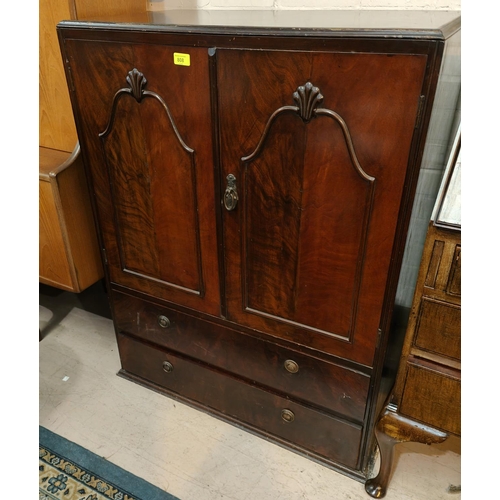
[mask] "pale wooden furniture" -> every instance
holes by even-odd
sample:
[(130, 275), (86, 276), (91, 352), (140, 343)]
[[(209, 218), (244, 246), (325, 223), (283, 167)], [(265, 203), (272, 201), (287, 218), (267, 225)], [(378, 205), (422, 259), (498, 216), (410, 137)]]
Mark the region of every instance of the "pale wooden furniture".
[(98, 15), (111, 14), (115, 16), (126, 15), (147, 18), (146, 2), (131, 0), (116, 0), (104, 3), (93, 0), (46, 0), (40, 3), (39, 14), (39, 224), (39, 282), (73, 292), (79, 292), (96, 282), (104, 276), (85, 174), (80, 156), (80, 151), (56, 30), (57, 23), (64, 19), (78, 19)]
[(73, 18), (68, 0), (51, 0), (40, 2), (39, 15), (39, 146), (71, 153), (74, 149), (77, 142), (77, 136), (67, 87), (65, 79), (61, 55), (57, 40), (55, 25), (62, 19)]
[(79, 293), (102, 277), (103, 272), (83, 165), (77, 148), (73, 154), (46, 148), (40, 148), (39, 167), (39, 247), (40, 257), (39, 266), (40, 282), (62, 289)]

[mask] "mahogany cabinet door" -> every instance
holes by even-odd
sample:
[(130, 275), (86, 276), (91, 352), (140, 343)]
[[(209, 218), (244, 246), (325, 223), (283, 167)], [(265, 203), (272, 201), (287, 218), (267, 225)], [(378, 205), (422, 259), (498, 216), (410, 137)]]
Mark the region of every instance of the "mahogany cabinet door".
[(80, 139), (94, 187), (96, 205), (111, 282), (215, 315), (220, 315), (220, 297), (218, 276), (208, 55), (206, 49), (189, 48), (190, 66), (174, 64), (174, 53), (186, 53), (185, 47), (91, 41), (67, 39), (65, 48), (74, 88)]
[(218, 107), (220, 115), (222, 191), (227, 207), (223, 210), (227, 308), (228, 319), (258, 330), (368, 365), (373, 362), (386, 285), (427, 60), (426, 55), (355, 53), (217, 50)]

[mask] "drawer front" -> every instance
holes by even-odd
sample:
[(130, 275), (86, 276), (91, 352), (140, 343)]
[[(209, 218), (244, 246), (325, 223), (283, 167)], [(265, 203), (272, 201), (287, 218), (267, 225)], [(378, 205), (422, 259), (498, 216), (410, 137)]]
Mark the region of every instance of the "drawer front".
[(414, 343), (416, 347), (457, 360), (461, 360), (461, 310), (460, 306), (446, 303), (430, 299), (423, 297), (420, 308), (415, 339)]
[(362, 430), (360, 426), (337, 419), (257, 387), (165, 350), (147, 345), (122, 334), (118, 334), (118, 343), (123, 370), (144, 379), (188, 400), (198, 403), (227, 417), (283, 441), (302, 451), (311, 452), (332, 461), (340, 463), (351, 468), (356, 468), (359, 452)]
[(122, 294), (113, 293), (115, 323), (120, 331), (134, 335), (202, 361), (215, 367), (223, 369), (254, 382), (258, 383), (360, 422), (364, 419), (365, 410), (369, 387), (370, 376), (315, 358), (305, 355), (215, 324)]
[(441, 369), (429, 362), (420, 361), (415, 363), (408, 363), (406, 379), (400, 409), (400, 413), (423, 422), (431, 426), (459, 435), (461, 431), (461, 387), (460, 372), (450, 369)]

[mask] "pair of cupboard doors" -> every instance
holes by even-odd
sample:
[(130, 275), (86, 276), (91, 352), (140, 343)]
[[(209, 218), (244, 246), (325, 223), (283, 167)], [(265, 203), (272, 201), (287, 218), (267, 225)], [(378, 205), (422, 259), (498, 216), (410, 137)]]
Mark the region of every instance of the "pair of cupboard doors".
[(397, 239), (401, 208), (408, 205), (408, 166), (427, 79), (428, 54), (353, 52), (341, 44), (337, 50), (279, 50), (271, 44), (267, 50), (182, 46), (180, 37), (142, 41), (137, 33), (128, 40), (116, 35), (109, 40), (83, 30), (79, 35), (71, 32), (61, 41), (81, 142), (88, 167), (109, 278), (112, 283), (309, 348), (372, 367)]

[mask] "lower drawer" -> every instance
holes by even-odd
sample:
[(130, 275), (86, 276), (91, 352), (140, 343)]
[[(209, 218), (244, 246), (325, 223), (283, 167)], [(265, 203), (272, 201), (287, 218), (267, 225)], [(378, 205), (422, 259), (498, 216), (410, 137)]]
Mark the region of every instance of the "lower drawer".
[(461, 309), (459, 305), (444, 302), (432, 299), (428, 297), (423, 297), (420, 306), (419, 314), (417, 322), (414, 345), (419, 348), (425, 350), (460, 361), (461, 357)]
[(115, 324), (119, 331), (136, 336), (153, 343), (183, 354), (271, 389), (290, 395), (296, 399), (324, 408), (339, 415), (361, 423), (364, 419), (371, 377), (360, 372), (343, 367), (339, 365), (306, 355), (211, 322), (207, 321), (146, 301), (113, 291), (112, 298)]
[(461, 376), (459, 371), (454, 369), (441, 367), (425, 360), (416, 360), (412, 363), (411, 358), (408, 363), (405, 383), (399, 411), (404, 415), (423, 422), (429, 425), (457, 435), (461, 434)]
[(362, 433), (361, 426), (346, 422), (267, 391), (257, 386), (246, 383), (232, 376), (170, 352), (135, 340), (123, 334), (118, 334), (117, 338), (123, 370), (163, 388), (170, 392), (214, 410), (218, 413), (253, 429), (268, 437), (274, 438), (298, 450), (324, 458), (328, 461), (355, 469), (357, 465)]

